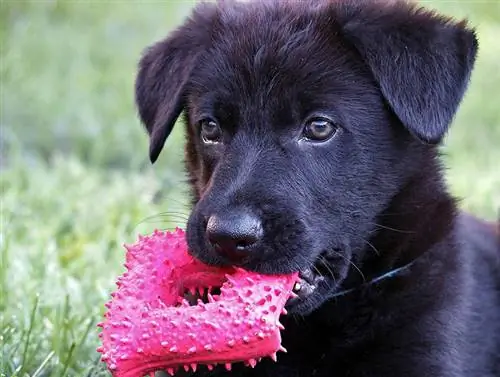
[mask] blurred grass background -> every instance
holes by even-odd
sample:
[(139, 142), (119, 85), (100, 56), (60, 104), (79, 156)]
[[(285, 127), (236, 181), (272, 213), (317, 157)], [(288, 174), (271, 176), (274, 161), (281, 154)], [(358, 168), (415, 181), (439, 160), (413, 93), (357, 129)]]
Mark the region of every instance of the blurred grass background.
[[(143, 48), (164, 35), (188, 13), (193, 1), (77, 1), (20, 1), (4, 0), (0, 5), (1, 153), (0, 312), (1, 376), (107, 376), (98, 359), (96, 325), (117, 275), (123, 271), (123, 243), (135, 240), (137, 233), (183, 225), (188, 209), (182, 169), (182, 129), (177, 127), (158, 163), (152, 169), (147, 158), (147, 138), (137, 119), (133, 101), (133, 83), (137, 61)], [(493, 220), (500, 205), (500, 111), (497, 98), (500, 85), (500, 43), (500, 1), (421, 1), (425, 5), (435, 7), (457, 17), (468, 17), (477, 28), (480, 41), (480, 53), (470, 88), (443, 149), (448, 168), (447, 175), (453, 193), (462, 198), (462, 207)]]

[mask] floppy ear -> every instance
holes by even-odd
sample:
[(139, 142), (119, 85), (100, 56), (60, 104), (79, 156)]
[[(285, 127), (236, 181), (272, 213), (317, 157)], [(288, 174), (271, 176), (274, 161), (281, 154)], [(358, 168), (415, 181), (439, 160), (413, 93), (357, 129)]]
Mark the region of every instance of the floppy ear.
[(141, 121), (145, 125), (150, 137), (150, 147), (149, 154), (152, 164), (156, 161), (185, 104), (185, 88), (200, 53), (206, 46), (209, 35), (210, 18), (213, 13), (213, 7), (207, 4), (202, 4), (195, 11), (192, 17), (165, 39), (147, 48), (140, 60), (135, 85), (135, 99)]
[(466, 90), (476, 57), (478, 44), (474, 31), (466, 28), (466, 21), (456, 22), (404, 2), (372, 2), (367, 5), (353, 7), (350, 11), (343, 28), (344, 37), (353, 44), (370, 68), (387, 102), (400, 120), (414, 136), (427, 143), (436, 144), (442, 140), (456, 112)]

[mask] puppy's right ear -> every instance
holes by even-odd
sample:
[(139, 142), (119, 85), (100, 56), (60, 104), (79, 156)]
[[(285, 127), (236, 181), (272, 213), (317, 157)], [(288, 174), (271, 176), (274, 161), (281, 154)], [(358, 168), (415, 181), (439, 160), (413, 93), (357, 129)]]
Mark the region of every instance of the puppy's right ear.
[(203, 4), (195, 10), (192, 17), (165, 39), (147, 48), (140, 60), (135, 85), (135, 99), (140, 119), (149, 133), (150, 139), (149, 157), (152, 163), (156, 161), (165, 143), (185, 105), (185, 88), (199, 55), (207, 46), (209, 42), (211, 22), (214, 11), (213, 6)]
[(383, 95), (395, 114), (410, 133), (423, 142), (436, 145), (442, 141), (453, 119), (467, 88), (478, 50), (478, 42), (474, 30), (467, 27), (466, 22), (458, 22), (422, 8), (412, 1), (394, 0), (357, 0), (345, 2), (349, 5), (344, 8), (346, 22), (343, 26), (343, 36), (352, 44), (369, 67)]

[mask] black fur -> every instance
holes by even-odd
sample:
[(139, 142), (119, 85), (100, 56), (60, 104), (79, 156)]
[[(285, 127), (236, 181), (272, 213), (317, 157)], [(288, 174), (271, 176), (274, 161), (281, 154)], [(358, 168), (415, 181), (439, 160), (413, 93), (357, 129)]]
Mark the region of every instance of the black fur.
[[(401, 1), (265, 1), (241, 3), (230, 1), (199, 5), (187, 21), (167, 38), (148, 49), (141, 60), (136, 87), (136, 98), (141, 118), (151, 136), (150, 158), (155, 162), (179, 114), (185, 110), (187, 136), (186, 166), (192, 188), (194, 205), (186, 233), (191, 252), (208, 263), (225, 264), (204, 236), (207, 216), (236, 208), (246, 208), (261, 217), (265, 234), (244, 263), (244, 267), (265, 273), (297, 271), (311, 266), (325, 252), (337, 256), (324, 261), (330, 272), (328, 283), (302, 303), (291, 308), (292, 314), (285, 317), (284, 345), (289, 354), (280, 354), (278, 364), (264, 359), (255, 369), (237, 367), (230, 373), (219, 369), (195, 373), (200, 376), (316, 377), (397, 377), (500, 377), (500, 242), (495, 226), (460, 212), (444, 184), (437, 147), (446, 133), (466, 89), (477, 52), (476, 34), (465, 25)], [(312, 114), (324, 114), (340, 126), (335, 137), (319, 144), (299, 138), (306, 118)], [(341, 297), (330, 299), (337, 291), (350, 288), (414, 260), (404, 274)], [(205, 145), (200, 139), (199, 120), (208, 116), (218, 121), (223, 129), (223, 144)]]

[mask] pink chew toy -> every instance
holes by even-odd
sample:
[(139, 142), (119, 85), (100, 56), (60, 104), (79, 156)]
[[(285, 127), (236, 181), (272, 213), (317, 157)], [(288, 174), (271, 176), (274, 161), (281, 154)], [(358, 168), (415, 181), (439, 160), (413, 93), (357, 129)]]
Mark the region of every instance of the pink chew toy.
[(117, 281), (118, 290), (111, 294), (112, 298), (106, 305), (105, 321), (100, 324), (102, 345), (97, 349), (114, 377), (139, 377), (149, 373), (153, 376), (155, 371), (165, 370), (172, 376), (180, 366), (187, 370), (196, 370), (199, 364), (204, 364), (211, 370), (217, 364), (224, 364), (229, 371), (232, 363), (242, 362), (253, 368), (259, 359), (268, 356), (276, 360), (276, 352), (285, 350), (281, 345), (281, 340), (279, 316), (285, 312), (284, 307), (289, 297), (294, 295), (292, 289), (298, 274), (273, 276), (254, 273), (238, 268), (221, 268), (209, 266), (195, 259), (187, 253), (184, 232), (178, 228), (173, 232), (155, 231), (152, 235), (140, 238), (136, 244), (127, 247), (125, 266), (127, 270)]

